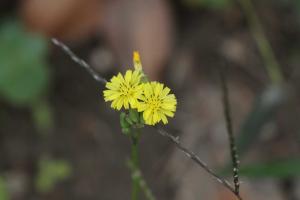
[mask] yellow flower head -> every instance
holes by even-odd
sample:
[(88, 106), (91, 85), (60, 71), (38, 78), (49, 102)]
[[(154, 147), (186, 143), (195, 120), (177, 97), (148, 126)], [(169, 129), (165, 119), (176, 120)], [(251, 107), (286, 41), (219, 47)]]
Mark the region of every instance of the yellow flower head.
[(140, 80), (142, 75), (137, 71), (127, 70), (125, 76), (119, 73), (117, 76), (113, 76), (110, 81), (106, 83), (106, 86), (107, 90), (104, 90), (104, 99), (107, 103), (107, 101), (112, 101), (111, 107), (117, 110), (119, 110), (123, 107), (126, 109), (132, 108), (136, 108), (138, 102), (138, 98), (140, 98), (142, 93), (142, 85), (140, 84)]
[(142, 71), (142, 66), (139, 53), (138, 51), (134, 51), (133, 54), (133, 62), (135, 70)]
[(154, 125), (159, 122), (161, 121), (165, 124), (169, 123), (166, 116), (171, 117), (173, 117), (176, 110), (177, 101), (174, 94), (169, 94), (170, 90), (168, 87), (164, 87), (164, 85), (160, 83), (156, 82), (149, 82), (151, 83), (147, 83), (143, 84), (143, 94), (139, 99), (141, 100), (137, 106), (138, 112), (143, 112), (143, 116), (145, 123), (146, 124), (150, 125)]

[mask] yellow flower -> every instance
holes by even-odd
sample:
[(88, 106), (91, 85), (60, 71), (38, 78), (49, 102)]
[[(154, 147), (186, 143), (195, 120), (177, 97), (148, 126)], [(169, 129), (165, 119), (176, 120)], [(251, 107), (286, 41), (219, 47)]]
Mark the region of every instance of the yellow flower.
[(140, 98), (143, 90), (142, 89), (142, 85), (140, 84), (140, 80), (142, 75), (137, 71), (127, 70), (125, 76), (119, 73), (117, 76), (113, 76), (110, 81), (106, 83), (106, 86), (107, 90), (104, 90), (104, 99), (107, 103), (107, 101), (112, 101), (111, 107), (117, 110), (119, 110), (123, 107), (126, 109), (132, 108), (136, 108), (138, 102), (138, 98)]
[(133, 54), (133, 62), (135, 70), (142, 71), (142, 66), (139, 53), (138, 51), (134, 51)]
[(151, 83), (147, 83), (143, 84), (143, 94), (140, 98), (139, 97), (140, 101), (137, 107), (138, 111), (139, 112), (143, 112), (143, 116), (145, 123), (146, 124), (150, 125), (154, 125), (159, 122), (161, 121), (165, 124), (169, 123), (168, 122), (167, 117), (173, 117), (176, 110), (177, 101), (175, 95), (173, 94), (169, 94), (170, 90), (168, 87), (164, 87), (164, 85), (160, 83), (156, 82), (149, 82)]

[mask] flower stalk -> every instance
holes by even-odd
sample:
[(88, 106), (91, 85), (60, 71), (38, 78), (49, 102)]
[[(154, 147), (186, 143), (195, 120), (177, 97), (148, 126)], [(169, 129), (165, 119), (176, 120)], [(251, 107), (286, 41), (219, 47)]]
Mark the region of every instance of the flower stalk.
[(139, 113), (135, 110), (134, 109), (130, 109), (128, 113), (122, 112), (120, 115), (120, 126), (121, 124), (123, 134), (129, 137), (131, 141), (131, 157), (129, 162), (130, 166), (131, 172), (132, 185), (131, 200), (138, 200), (140, 188), (140, 183), (141, 175), (140, 177), (139, 156), (138, 149), (142, 126)]
[(139, 191), (140, 189), (139, 182), (140, 176), (135, 172), (139, 171), (139, 165), (138, 150), (139, 136), (140, 134), (138, 129), (132, 129), (132, 133), (131, 138), (132, 142), (131, 147), (131, 161), (133, 169), (134, 169), (132, 175), (131, 173), (132, 179), (132, 193), (131, 200), (138, 200)]

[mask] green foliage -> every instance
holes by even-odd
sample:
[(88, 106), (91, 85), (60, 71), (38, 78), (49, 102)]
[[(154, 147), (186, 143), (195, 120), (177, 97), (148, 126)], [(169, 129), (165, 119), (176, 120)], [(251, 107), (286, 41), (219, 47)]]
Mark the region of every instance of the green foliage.
[(1, 96), (11, 103), (17, 105), (31, 105), (39, 98), (47, 86), (49, 78), (49, 74), (46, 61), (47, 49), (47, 44), (46, 40), (36, 35), (31, 34), (25, 31), (23, 26), (16, 21), (11, 20), (7, 20), (0, 25), (0, 96)]
[(242, 126), (237, 138), (237, 148), (240, 155), (246, 153), (250, 148), (259, 138), (263, 126), (273, 118), (277, 110), (284, 100), (284, 97), (286, 97), (285, 88), (275, 85), (273, 85), (265, 90), (262, 95), (258, 97), (251, 112), (249, 114)]
[(260, 163), (243, 166), (240, 169), (240, 174), (243, 176), (258, 178), (265, 177), (283, 178), (290, 177), (300, 176), (300, 160), (298, 159), (290, 159), (290, 160), (270, 161), (272, 162), (264, 163)]
[(0, 200), (9, 200), (9, 196), (6, 184), (6, 182), (0, 175)]
[(46, 193), (52, 190), (58, 182), (65, 180), (67, 178), (71, 176), (72, 170), (71, 166), (67, 161), (61, 160), (53, 160), (45, 158), (44, 158), (40, 160), (39, 165), (39, 172), (35, 182), (37, 190), (42, 193)]
[[(261, 134), (261, 130), (263, 129), (264, 125), (271, 121), (275, 115), (278, 109), (285, 99), (286, 95), (286, 88), (282, 87), (278, 85), (273, 85), (268, 88), (257, 98), (251, 111), (248, 115), (246, 119), (243, 123), (239, 132), (236, 139), (236, 144), (238, 153), (241, 158), (249, 151), (254, 144), (258, 141)], [(222, 174), (229, 174), (232, 170), (232, 163), (227, 163), (224, 168), (219, 172)]]
[(123, 111), (120, 115), (120, 124), (122, 129), (122, 133), (126, 135), (129, 135), (131, 126), (126, 119), (127, 119), (126, 113), (124, 112)]
[(122, 112), (120, 115), (120, 123), (122, 130), (123, 134), (129, 136), (132, 129), (141, 128), (144, 126), (144, 122), (142, 114), (140, 113), (135, 109), (129, 109), (128, 113)]
[(215, 9), (223, 9), (231, 5), (231, 0), (183, 0), (185, 4), (186, 4), (191, 7), (205, 7)]
[(53, 121), (53, 117), (51, 108), (48, 103), (48, 102), (44, 100), (40, 100), (40, 101), (35, 103), (32, 107), (32, 116), (35, 123), (36, 127), (40, 134), (41, 133), (47, 133), (47, 129), (48, 130), (52, 127), (53, 127), (54, 122)]
[(133, 109), (130, 109), (129, 112), (129, 117), (133, 123), (138, 123), (140, 121), (139, 118), (139, 112), (138, 114), (137, 110)]

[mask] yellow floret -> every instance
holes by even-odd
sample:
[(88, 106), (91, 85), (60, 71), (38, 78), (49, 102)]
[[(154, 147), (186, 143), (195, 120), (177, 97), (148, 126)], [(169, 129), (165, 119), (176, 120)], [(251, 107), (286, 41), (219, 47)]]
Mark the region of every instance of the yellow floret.
[(106, 86), (107, 90), (104, 90), (103, 95), (104, 93), (104, 99), (107, 103), (107, 101), (112, 101), (111, 106), (113, 108), (117, 110), (119, 110), (123, 107), (126, 109), (132, 108), (136, 108), (138, 102), (138, 98), (140, 98), (142, 93), (142, 85), (140, 84), (141, 74), (137, 71), (127, 70), (124, 77), (120, 72), (117, 76), (113, 76), (110, 81), (106, 83)]
[(146, 124), (150, 125), (154, 125), (161, 121), (165, 124), (169, 123), (168, 122), (167, 117), (173, 117), (176, 110), (177, 101), (175, 95), (173, 94), (168, 94), (170, 93), (170, 89), (162, 84), (157, 82), (149, 82), (151, 83), (147, 83), (143, 84), (143, 95), (139, 98), (140, 100), (137, 106), (138, 112), (143, 112), (143, 116), (145, 123)]

